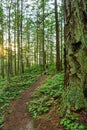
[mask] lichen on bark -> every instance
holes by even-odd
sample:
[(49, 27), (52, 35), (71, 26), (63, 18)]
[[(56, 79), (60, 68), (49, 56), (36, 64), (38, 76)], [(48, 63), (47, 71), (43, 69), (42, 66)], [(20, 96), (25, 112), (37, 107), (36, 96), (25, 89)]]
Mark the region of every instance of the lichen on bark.
[[(72, 104), (73, 101), (73, 105), (77, 108), (80, 108), (84, 106), (85, 106), (85, 96), (83, 92), (84, 89), (87, 88), (87, 24), (86, 20), (87, 14), (87, 4), (86, 0), (75, 0), (71, 1), (67, 0), (67, 4), (65, 1), (66, 12), (65, 19), (65, 48), (66, 52), (65, 57), (65, 64), (66, 62), (65, 69), (65, 92), (64, 92), (66, 97), (63, 102), (63, 103), (67, 101), (68, 101), (68, 106)], [(69, 8), (69, 4), (71, 4), (71, 8)], [(69, 97), (69, 93), (71, 93), (71, 97)], [(68, 99), (70, 98), (70, 99), (72, 98), (73, 100), (74, 101)], [(85, 12), (85, 16), (84, 18), (84, 14)], [(77, 93), (80, 92), (79, 94)], [(77, 105), (75, 104), (79, 104)], [(79, 105), (80, 104), (80, 107)], [(66, 106), (67, 108), (67, 105)]]

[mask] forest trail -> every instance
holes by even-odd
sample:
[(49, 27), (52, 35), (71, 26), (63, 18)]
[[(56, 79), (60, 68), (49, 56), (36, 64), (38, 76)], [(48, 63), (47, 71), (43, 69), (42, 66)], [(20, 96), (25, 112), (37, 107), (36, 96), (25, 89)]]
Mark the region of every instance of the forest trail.
[(35, 128), (33, 126), (31, 115), (29, 114), (26, 103), (27, 101), (28, 103), (33, 93), (37, 87), (42, 85), (45, 81), (47, 77), (47, 75), (42, 75), (44, 76), (40, 77), (41, 78), (30, 87), (21, 94), (20, 98), (13, 101), (11, 103), (10, 107), (8, 108), (9, 112), (10, 113), (6, 115), (4, 124), (3, 129), (4, 130), (35, 130)]

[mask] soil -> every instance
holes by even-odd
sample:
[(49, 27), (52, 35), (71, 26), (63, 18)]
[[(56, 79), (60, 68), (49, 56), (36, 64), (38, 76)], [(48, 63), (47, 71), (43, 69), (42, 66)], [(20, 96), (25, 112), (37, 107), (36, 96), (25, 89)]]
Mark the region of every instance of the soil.
[(31, 96), (37, 87), (41, 85), (45, 82), (45, 80), (47, 77), (47, 75), (43, 75), (39, 80), (26, 90), (23, 92), (19, 99), (17, 99), (11, 102), (9, 109), (8, 107), (8, 112), (6, 114), (4, 123), (3, 128), (3, 130), (35, 130), (35, 128), (33, 126), (32, 120), (31, 116), (28, 111), (27, 104), (25, 103), (29, 102), (29, 101), (31, 97)]
[[(34, 121), (34, 125), (36, 128), (36, 130), (66, 130), (65, 127), (64, 128), (61, 124), (60, 126), (60, 121), (63, 117), (60, 116), (60, 112), (59, 107), (60, 109), (60, 105), (57, 100), (57, 104), (56, 104), (53, 106), (51, 108), (49, 112), (49, 113), (43, 115), (39, 117)], [(83, 125), (87, 126), (87, 109), (83, 109), (78, 112), (71, 113), (72, 115), (77, 116), (78, 116), (78, 123), (82, 124)], [(83, 129), (86, 130), (87, 130), (87, 129)]]
[(64, 130), (64, 128), (61, 124), (60, 126), (60, 120), (61, 118), (59, 112), (59, 105), (58, 101), (56, 101), (57, 103), (52, 106), (49, 112), (50, 113), (47, 113), (39, 117), (34, 121), (34, 125), (36, 128), (36, 130)]
[[(20, 98), (12, 102), (11, 103), (9, 108), (8, 109), (8, 113), (6, 115), (4, 124), (3, 129), (4, 130), (64, 130), (64, 127), (60, 125), (60, 120), (61, 118), (59, 112), (59, 104), (57, 100), (55, 105), (54, 103), (53, 105), (50, 109), (49, 113), (47, 113), (43, 115), (42, 115), (35, 120), (33, 122), (31, 115), (28, 111), (27, 104), (25, 103), (29, 102), (33, 93), (37, 87), (42, 85), (45, 81), (45, 80), (47, 77), (47, 75), (43, 75), (40, 79), (29, 88), (23, 92)], [(77, 113), (79, 117), (79, 122), (85, 125), (87, 125), (87, 109), (83, 109), (85, 110), (82, 110), (76, 113), (77, 112), (73, 113), (76, 115)]]
[(83, 125), (87, 126), (87, 108), (84, 109), (79, 112), (79, 120)]

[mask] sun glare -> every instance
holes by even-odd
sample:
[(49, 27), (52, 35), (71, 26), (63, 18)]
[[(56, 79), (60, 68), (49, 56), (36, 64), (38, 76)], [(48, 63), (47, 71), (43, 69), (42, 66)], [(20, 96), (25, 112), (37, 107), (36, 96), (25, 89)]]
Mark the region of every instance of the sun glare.
[(1, 46), (3, 45), (0, 45), (0, 56), (6, 56), (7, 55), (7, 51)]

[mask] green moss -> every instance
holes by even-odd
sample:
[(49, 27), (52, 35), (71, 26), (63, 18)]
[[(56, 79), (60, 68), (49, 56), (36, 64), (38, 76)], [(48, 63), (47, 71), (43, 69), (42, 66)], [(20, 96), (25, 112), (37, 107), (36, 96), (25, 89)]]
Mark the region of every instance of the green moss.
[(70, 86), (64, 91), (62, 95), (61, 110), (61, 114), (65, 114), (64, 113), (66, 109), (68, 110), (69, 108), (69, 111), (71, 107), (75, 107), (76, 110), (78, 110), (85, 107), (86, 106), (85, 103), (86, 105), (86, 100), (85, 100), (83, 92), (83, 88), (79, 87), (80, 86), (76, 83), (77, 82), (73, 83), (73, 80), (70, 85), (72, 86)]
[(75, 1), (75, 5), (74, 3), (75, 9), (75, 13), (76, 21), (76, 25), (77, 25), (75, 29), (76, 38), (76, 42), (81, 41), (83, 44), (83, 46), (86, 46), (85, 35), (84, 34), (84, 30), (83, 32), (84, 26), (82, 20), (82, 16), (81, 12), (80, 14), (81, 10), (79, 6), (78, 1)]
[(83, 74), (87, 73), (87, 56), (83, 50), (82, 49), (79, 53), (81, 60), (80, 64), (81, 63), (82, 72)]

